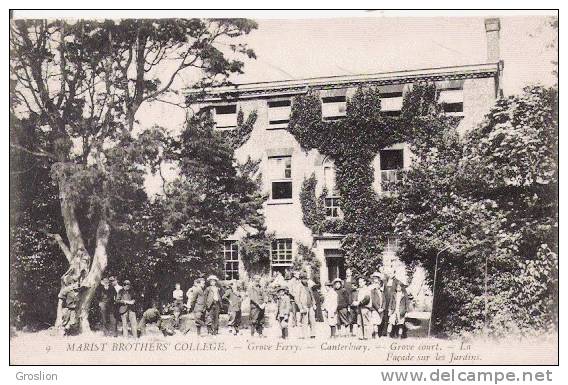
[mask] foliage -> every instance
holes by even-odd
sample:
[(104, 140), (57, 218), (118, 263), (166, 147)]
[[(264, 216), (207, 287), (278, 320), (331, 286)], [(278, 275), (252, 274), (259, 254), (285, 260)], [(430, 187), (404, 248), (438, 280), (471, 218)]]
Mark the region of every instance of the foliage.
[[(391, 117), (382, 114), (380, 108), (380, 95), (378, 87), (362, 86), (357, 89), (352, 97), (347, 100), (346, 116), (340, 120), (326, 121), (322, 119), (321, 102), (318, 93), (313, 91), (295, 98), (289, 125), (289, 130), (305, 150), (317, 149), (322, 155), (330, 157), (334, 161), (338, 188), (344, 217), (342, 221), (334, 222), (325, 219), (325, 212), (315, 196), (315, 178), (305, 179), (300, 197), (304, 214), (304, 223), (315, 233), (321, 233), (330, 229), (345, 234), (343, 244), (347, 265), (357, 273), (371, 273), (381, 262), (381, 253), (387, 236), (393, 232), (392, 224), (396, 215), (397, 200), (387, 196), (378, 196), (373, 187), (374, 177), (372, 163), (379, 150), (401, 142), (417, 143), (429, 137), (428, 133), (436, 130), (442, 125), (455, 126), (456, 120), (441, 114), (436, 102), (435, 84), (417, 83), (404, 97), (401, 117)], [(421, 114), (437, 114), (425, 119)]]
[[(238, 229), (244, 230), (246, 240), (241, 246), (242, 257), (249, 263), (257, 264), (266, 258), (266, 251), (260, 251), (267, 243), (263, 212), (263, 204), (266, 198), (260, 191), (259, 181), (254, 178), (258, 168), (258, 162), (249, 161), (239, 167), (234, 158), (235, 143), (226, 140), (226, 135), (214, 130), (214, 124), (209, 114), (192, 118), (178, 140), (171, 143), (168, 157), (175, 162), (179, 169), (179, 177), (169, 184), (166, 196), (161, 199), (164, 221), (164, 235), (158, 240), (169, 256), (185, 271), (193, 271), (203, 274), (210, 272), (222, 273), (222, 259), (219, 254), (219, 246)], [(247, 120), (239, 119), (240, 124), (235, 135), (246, 141), (256, 118), (254, 113)]]
[[(143, 187), (144, 177), (148, 170), (155, 172), (162, 161), (169, 139), (165, 130), (137, 126), (136, 114), (144, 104), (166, 100), (177, 92), (177, 80), (183, 72), (194, 71), (196, 82), (191, 86), (198, 88), (225, 83), (231, 74), (242, 73), (244, 64), (241, 57), (255, 58), (254, 51), (238, 40), (256, 28), (256, 22), (244, 19), (155, 19), (125, 20), (72, 21), (56, 20), (14, 20), (10, 25), (10, 112), (19, 119), (32, 121), (27, 136), (42, 136), (42, 140), (30, 142), (11, 136), (10, 149), (50, 161), (52, 178), (57, 184), (64, 228), (50, 235), (59, 245), (69, 264), (66, 274), (79, 279), (79, 271), (88, 273), (80, 279), (87, 290), (82, 292), (79, 304), (81, 329), (89, 329), (87, 313), (96, 285), (110, 260), (107, 250), (112, 232), (132, 231), (139, 210), (143, 210), (147, 200)], [(222, 40), (226, 48), (220, 50), (217, 43)], [(29, 255), (29, 249), (22, 254)]]
[[(403, 246), (400, 257), (406, 261), (419, 261), (428, 272), (432, 284), (436, 256), (439, 252), (434, 312), (435, 327), (440, 331), (458, 333), (484, 330), (491, 334), (528, 333), (552, 327), (557, 320), (557, 238), (558, 220), (556, 195), (558, 176), (556, 155), (558, 128), (555, 90), (531, 86), (520, 95), (498, 100), (483, 122), (462, 139), (450, 130), (438, 136), (436, 145), (416, 159), (399, 192), (402, 208), (395, 224)], [(487, 293), (484, 288), (487, 274)]]
[(308, 269), (311, 273), (311, 278), (316, 284), (320, 285), (320, 273), (321, 263), (317, 258), (311, 247), (307, 246), (302, 243), (298, 242), (297, 244), (298, 252), (298, 257), (294, 260), (293, 270), (308, 271)]

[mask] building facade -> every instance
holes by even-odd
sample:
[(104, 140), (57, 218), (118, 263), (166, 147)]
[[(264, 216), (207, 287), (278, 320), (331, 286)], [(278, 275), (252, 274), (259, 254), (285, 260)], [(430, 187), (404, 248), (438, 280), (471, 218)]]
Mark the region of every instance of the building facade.
[[(487, 63), (463, 66), (425, 69), (373, 74), (341, 76), (245, 84), (210, 89), (200, 106), (212, 109), (217, 131), (236, 129), (238, 111), (242, 110), (245, 116), (255, 110), (258, 116), (249, 140), (236, 151), (238, 161), (245, 161), (249, 156), (260, 161), (264, 191), (270, 196), (265, 205), (265, 213), (268, 230), (277, 234), (271, 249), (271, 272), (288, 270), (297, 256), (299, 244), (310, 247), (320, 262), (320, 278), (322, 282), (345, 275), (345, 264), (341, 248), (342, 234), (314, 234), (304, 225), (299, 195), (303, 181), (314, 173), (318, 181), (316, 191), (318, 197), (325, 186), (328, 193), (325, 202), (327, 217), (341, 217), (341, 204), (335, 188), (335, 173), (333, 161), (324, 157), (316, 150), (304, 151), (287, 129), (294, 96), (305, 94), (309, 90), (318, 91), (321, 99), (323, 119), (341, 119), (346, 110), (346, 101), (360, 85), (377, 85), (381, 94), (381, 111), (394, 117), (400, 113), (404, 94), (418, 81), (435, 82), (439, 95), (439, 102), (443, 104), (445, 113), (462, 117), (458, 129), (464, 131), (479, 123), (500, 94), (500, 84), (503, 66), (498, 57), (499, 19), (487, 19), (486, 24), (488, 50)], [(374, 188), (379, 194), (387, 192), (386, 182), (396, 180), (401, 170), (411, 167), (412, 156), (406, 143), (399, 143), (379, 151), (374, 160)], [(239, 257), (238, 242), (240, 235), (236, 234), (222, 244), (226, 279), (239, 279), (246, 275)], [(396, 261), (397, 239), (389, 236), (383, 257), (385, 261)]]

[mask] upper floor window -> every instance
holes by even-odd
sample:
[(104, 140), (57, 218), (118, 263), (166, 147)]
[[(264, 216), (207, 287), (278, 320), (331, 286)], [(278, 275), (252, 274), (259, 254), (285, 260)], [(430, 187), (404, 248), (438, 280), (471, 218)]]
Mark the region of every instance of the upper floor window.
[(215, 106), (215, 114), (214, 118), (216, 126), (215, 125), (216, 129), (225, 130), (235, 128), (237, 125), (237, 104), (231, 104), (229, 105)]
[(273, 200), (286, 199), (292, 199), (292, 177), (291, 156), (277, 156), (275, 157), (269, 157), (269, 174), (271, 186), (271, 197)]
[(290, 118), (291, 110), (291, 99), (286, 99), (284, 100), (276, 100), (268, 102), (268, 114), (269, 128), (283, 128), (287, 127)]
[(402, 176), (402, 171), (404, 167), (404, 153), (402, 149), (390, 149), (386, 150), (380, 150), (379, 154), (380, 156), (381, 184), (381, 191), (385, 192), (392, 190), (391, 186), (395, 183), (399, 181)]
[(335, 167), (332, 161), (327, 158), (323, 163), (324, 178), (325, 186), (327, 191), (327, 195), (324, 199), (326, 212), (326, 216), (332, 218), (336, 218), (341, 215), (340, 206), (340, 200), (338, 192), (336, 186), (336, 174)]
[(399, 249), (400, 245), (400, 241), (398, 237), (394, 236), (388, 236), (386, 242), (384, 250), (385, 253), (396, 254)]
[(273, 241), (271, 247), (271, 266), (273, 270), (284, 269), (292, 266), (293, 262), (292, 239), (290, 238), (281, 238)]
[(379, 88), (381, 103), (381, 111), (383, 115), (390, 116), (399, 116), (401, 112), (403, 100), (403, 90), (404, 86), (402, 83), (397, 85), (392, 85), (380, 86)]
[(325, 120), (334, 120), (339, 119), (345, 117), (346, 113), (346, 99), (345, 95), (340, 95), (338, 96), (330, 96), (322, 97), (322, 118)]
[(239, 280), (239, 250), (237, 241), (233, 240), (225, 240), (223, 243), (222, 254), (224, 263), (225, 280)]
[(461, 115), (463, 112), (463, 80), (453, 80), (449, 81), (442, 81), (437, 83), (438, 97), (438, 103), (441, 104), (444, 111), (445, 112), (452, 115)]

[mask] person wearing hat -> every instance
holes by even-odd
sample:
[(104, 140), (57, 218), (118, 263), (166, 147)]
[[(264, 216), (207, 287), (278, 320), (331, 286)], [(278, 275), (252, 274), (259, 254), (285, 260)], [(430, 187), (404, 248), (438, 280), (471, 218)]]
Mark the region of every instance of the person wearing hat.
[(371, 276), (372, 282), (370, 286), (371, 290), (371, 302), (372, 308), (371, 312), (372, 334), (372, 338), (381, 337), (381, 329), (385, 311), (385, 297), (383, 285), (383, 276), (378, 272), (374, 272)]
[(277, 306), (276, 319), (281, 330), (281, 339), (288, 339), (288, 325), (291, 312), (292, 308), (291, 306), (290, 297), (288, 293), (288, 288), (285, 286), (280, 286), (276, 288), (278, 296), (277, 302)]
[(249, 316), (250, 322), (251, 336), (255, 336), (254, 335), (256, 331), (260, 337), (263, 337), (264, 318), (265, 312), (265, 307), (267, 300), (266, 295), (261, 287), (260, 282), (260, 275), (253, 275), (253, 281), (248, 291), (248, 295), (250, 300), (250, 311)]
[(405, 286), (400, 281), (396, 281), (394, 288), (394, 292), (391, 298), (388, 309), (390, 334), (394, 337), (403, 338), (405, 334), (405, 318), (408, 311), (409, 302)]
[(349, 311), (350, 301), (350, 297), (346, 290), (343, 286), (343, 282), (340, 278), (336, 278), (332, 281), (333, 287), (337, 294), (337, 331), (340, 335), (344, 325), (346, 334), (348, 331), (348, 327), (350, 324), (350, 316)]
[(180, 283), (176, 283), (175, 288), (172, 293), (173, 300), (174, 300), (173, 306), (174, 324), (174, 328), (179, 328), (180, 322), (180, 318), (183, 308), (183, 303), (184, 293), (181, 289)]
[(61, 326), (62, 326), (64, 335), (71, 335), (77, 333), (79, 326), (79, 319), (77, 313), (77, 308), (79, 304), (79, 282), (74, 276), (66, 275), (63, 279), (63, 287), (58, 296), (62, 301), (62, 321)]
[(117, 329), (115, 313), (116, 312), (115, 303), (116, 291), (110, 284), (110, 280), (106, 277), (102, 279), (100, 284), (97, 289), (97, 295), (101, 318), (101, 324), (104, 336), (112, 335), (116, 337), (117, 333)]
[(134, 294), (131, 288), (131, 283), (128, 279), (123, 282), (123, 286), (117, 296), (116, 302), (119, 306), (118, 311), (121, 317), (122, 323), (122, 329), (124, 338), (129, 336), (128, 327), (128, 323), (130, 323), (131, 333), (136, 339), (137, 335), (137, 323), (136, 314), (134, 308), (135, 303)]
[(336, 331), (338, 320), (338, 293), (333, 287), (331, 282), (326, 282), (325, 287), (324, 297), (323, 304), (323, 311), (325, 319), (328, 324), (330, 328), (330, 337), (335, 339), (336, 335)]
[[(204, 294), (205, 280), (202, 278), (198, 278), (194, 280), (194, 285), (189, 294), (188, 297), (187, 307), (189, 312), (193, 314), (194, 321), (196, 326), (196, 333), (199, 337), (201, 334), (201, 329), (205, 324), (205, 299)], [(184, 333), (184, 335), (188, 333), (190, 329), (188, 328)]]
[(210, 275), (207, 279), (209, 285), (207, 287), (204, 292), (205, 303), (206, 317), (206, 323), (209, 335), (217, 335), (219, 328), (219, 317), (221, 305), (221, 298), (222, 298), (218, 284), (218, 278), (214, 275)]
[(367, 278), (361, 275), (358, 279), (358, 288), (356, 298), (353, 303), (357, 310), (357, 319), (359, 339), (362, 340), (366, 340), (371, 332), (371, 290), (367, 284)]
[(300, 280), (300, 270), (294, 270), (291, 275), (290, 279), (287, 282), (288, 292), (289, 298), (290, 296), (291, 307), (289, 323), (290, 327), (296, 327), (298, 322), (299, 316), (299, 308), (297, 304), (296, 299), (302, 287)]
[(300, 322), (302, 329), (302, 338), (307, 338), (308, 336), (315, 339), (315, 300), (311, 289), (309, 286), (307, 274), (303, 273), (301, 274), (300, 279), (302, 286), (298, 293), (298, 298), (295, 300), (299, 308), (300, 318)]
[(231, 334), (238, 335), (241, 322), (241, 314), (242, 296), (238, 290), (236, 282), (232, 282), (227, 288), (224, 294), (222, 299), (228, 302), (228, 309), (229, 321), (227, 325), (229, 327), (229, 331), (233, 333)]

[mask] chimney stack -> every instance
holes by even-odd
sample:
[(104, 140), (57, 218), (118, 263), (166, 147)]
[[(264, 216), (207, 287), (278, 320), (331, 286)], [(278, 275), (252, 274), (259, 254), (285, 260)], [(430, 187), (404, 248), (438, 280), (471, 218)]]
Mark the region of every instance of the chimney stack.
[(489, 18), (485, 20), (485, 26), (487, 41), (487, 63), (495, 63), (500, 61), (500, 41), (499, 43), (500, 35), (500, 18)]

